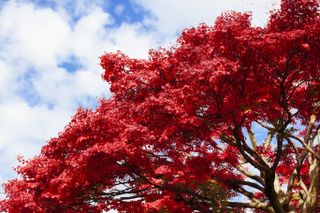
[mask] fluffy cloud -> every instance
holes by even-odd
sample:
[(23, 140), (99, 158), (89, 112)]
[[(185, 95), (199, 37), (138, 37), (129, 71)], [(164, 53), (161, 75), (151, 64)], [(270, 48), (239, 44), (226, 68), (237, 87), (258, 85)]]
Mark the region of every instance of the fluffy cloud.
[(190, 0), (177, 0), (173, 1), (167, 0), (155, 0), (151, 1), (147, 0), (134, 0), (137, 4), (142, 5), (148, 11), (150, 11), (150, 16), (145, 19), (145, 23), (153, 26), (160, 32), (166, 35), (175, 35), (186, 27), (196, 26), (201, 22), (211, 25), (214, 23), (216, 17), (222, 14), (222, 12), (234, 10), (243, 12), (248, 11), (252, 11), (253, 17), (253, 24), (261, 26), (265, 24), (270, 10), (278, 6), (279, 2), (278, 0), (263, 0), (259, 1), (253, 0), (224, 0), (223, 2), (211, 0), (200, 0), (196, 1)]
[(135, 7), (131, 11), (144, 11), (141, 22), (124, 21), (115, 26), (115, 18), (111, 14), (127, 16), (126, 12), (130, 3), (116, 5), (113, 11), (106, 11), (107, 6), (113, 1), (93, 0), (81, 0), (77, 1), (67, 0), (37, 0), (31, 1), (14, 0), (0, 4), (0, 153), (0, 182), (13, 176), (11, 167), (16, 164), (16, 156), (20, 154), (28, 158), (37, 154), (46, 141), (62, 130), (78, 106), (93, 106), (97, 97), (110, 96), (107, 84), (100, 79), (102, 71), (99, 65), (99, 57), (105, 52), (120, 50), (132, 57), (142, 58), (147, 56), (148, 49), (168, 45), (175, 40), (179, 31), (186, 27), (195, 26), (200, 22), (213, 23), (216, 16), (220, 15), (224, 10), (252, 10), (255, 24), (261, 25), (265, 22), (269, 8), (274, 6), (266, 0), (261, 1), (247, 0), (227, 0), (222, 3), (210, 0), (199, 0), (196, 4), (190, 0), (178, 0), (174, 1), (164, 0), (131, 0)]

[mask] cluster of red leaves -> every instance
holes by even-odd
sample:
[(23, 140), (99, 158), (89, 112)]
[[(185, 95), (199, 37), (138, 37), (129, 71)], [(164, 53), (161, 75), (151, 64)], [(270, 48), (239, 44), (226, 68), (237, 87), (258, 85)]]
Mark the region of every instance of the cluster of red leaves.
[[(170, 49), (151, 50), (148, 60), (131, 59), (119, 52), (101, 56), (101, 64), (105, 71), (103, 78), (111, 84), (112, 98), (108, 100), (102, 99), (96, 110), (79, 109), (65, 130), (43, 147), (40, 154), (33, 159), (25, 162), (16, 170), (23, 178), (12, 180), (5, 184), (6, 198), (0, 202), (1, 210), (11, 212), (98, 212), (115, 209), (121, 212), (189, 212), (196, 210), (207, 212), (222, 205), (224, 200), (236, 195), (229, 180), (241, 180), (245, 178), (235, 170), (241, 156), (238, 148), (225, 144), (221, 144), (221, 137), (231, 137), (232, 129), (237, 126), (245, 127), (258, 120), (275, 125), (280, 120), (286, 119), (287, 111), (293, 110), (297, 112), (291, 123), (298, 121), (303, 125), (315, 111), (315, 103), (319, 101), (320, 81), (320, 37), (318, 32), (320, 25), (319, 14), (316, 9), (317, 2), (300, 0), (292, 1), (284, 0), (280, 11), (273, 14), (266, 28), (250, 27), (250, 15), (232, 12), (219, 17), (213, 27), (203, 24), (196, 28), (185, 30), (178, 40), (178, 44)], [(284, 182), (293, 167), (286, 167), (285, 164), (294, 164), (288, 152), (288, 158), (282, 158), (277, 171)], [(281, 81), (285, 75), (287, 80)], [(272, 156), (271, 150), (267, 155)]]

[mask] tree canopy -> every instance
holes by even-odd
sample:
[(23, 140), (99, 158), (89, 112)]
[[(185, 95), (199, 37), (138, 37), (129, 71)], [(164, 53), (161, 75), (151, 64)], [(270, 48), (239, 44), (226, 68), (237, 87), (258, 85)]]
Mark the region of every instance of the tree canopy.
[(148, 59), (132, 59), (120, 52), (104, 54), (101, 58), (101, 64), (105, 71), (103, 77), (111, 86), (112, 98), (101, 99), (97, 108), (93, 110), (80, 108), (59, 136), (50, 140), (42, 149), (39, 155), (29, 160), (22, 160), (17, 170), (21, 177), (7, 182), (4, 186), (6, 197), (0, 204), (0, 209), (9, 212), (100, 212), (114, 209), (121, 212), (207, 212), (242, 211), (250, 207), (257, 212), (316, 212), (318, 208), (320, 179), (320, 151), (319, 147), (320, 113), (320, 25), (319, 2), (315, 0), (282, 0), (280, 10), (273, 12), (266, 27), (251, 27), (250, 14), (233, 12), (225, 13), (217, 19), (212, 27), (204, 24), (183, 31), (176, 44), (168, 49), (151, 50)]

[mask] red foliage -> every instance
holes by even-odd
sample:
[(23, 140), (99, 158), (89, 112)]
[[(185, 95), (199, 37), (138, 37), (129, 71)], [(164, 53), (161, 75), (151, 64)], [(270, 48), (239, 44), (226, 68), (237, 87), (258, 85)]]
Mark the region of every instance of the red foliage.
[[(16, 170), (23, 178), (12, 180), (5, 184), (6, 198), (0, 202), (1, 210), (11, 212), (100, 212), (104, 210), (115, 209), (121, 212), (191, 212), (198, 210), (202, 212), (208, 212), (215, 208), (222, 208), (224, 200), (238, 195), (240, 187), (237, 183), (247, 179), (237, 168), (248, 154), (255, 162), (259, 162), (257, 155), (262, 157), (270, 164), (275, 163), (277, 156), (276, 144), (272, 144), (266, 149), (260, 144), (253, 153), (247, 153), (244, 149), (253, 150), (240, 142), (247, 139), (242, 130), (259, 121), (281, 132), (290, 131), (298, 125), (300, 130), (306, 131), (311, 114), (319, 115), (318, 105), (320, 86), (320, 44), (318, 2), (301, 0), (283, 0), (281, 10), (273, 14), (266, 28), (258, 28), (250, 26), (250, 15), (232, 12), (219, 17), (212, 28), (203, 24), (196, 28), (185, 30), (178, 40), (178, 44), (170, 49), (151, 50), (148, 60), (131, 59), (119, 52), (106, 54), (101, 57), (101, 65), (105, 71), (103, 78), (111, 84), (112, 98), (108, 100), (102, 99), (96, 110), (79, 109), (64, 131), (42, 148), (41, 153), (33, 159), (25, 162)], [(287, 142), (281, 151), (282, 154), (275, 170), (282, 183), (286, 183), (296, 166), (295, 156), (302, 152), (300, 148), (296, 152)], [(301, 177), (308, 184), (308, 163), (302, 162)], [(255, 193), (256, 198), (262, 200), (269, 198), (268, 194)]]

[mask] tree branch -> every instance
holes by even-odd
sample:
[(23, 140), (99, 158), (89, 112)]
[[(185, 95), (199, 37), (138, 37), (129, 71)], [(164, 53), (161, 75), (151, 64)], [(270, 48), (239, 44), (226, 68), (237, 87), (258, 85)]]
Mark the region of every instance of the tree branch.
[(275, 213), (275, 212), (272, 207), (267, 204), (268, 203), (264, 203), (257, 201), (249, 203), (237, 202), (227, 202), (226, 205), (230, 207), (245, 208), (252, 208), (259, 209), (267, 211), (271, 213)]

